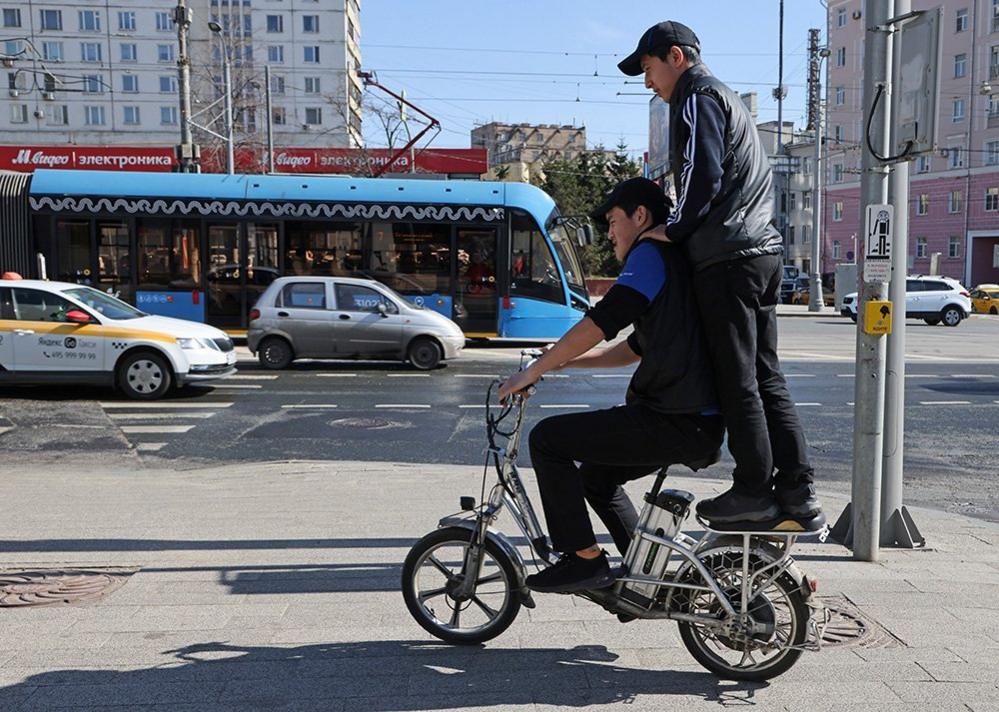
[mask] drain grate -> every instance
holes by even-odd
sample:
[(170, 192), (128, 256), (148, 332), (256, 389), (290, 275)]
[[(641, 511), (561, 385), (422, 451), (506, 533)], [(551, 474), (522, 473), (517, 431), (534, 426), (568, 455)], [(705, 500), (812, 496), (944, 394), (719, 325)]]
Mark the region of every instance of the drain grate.
[(108, 595), (125, 584), (128, 578), (139, 569), (102, 568), (100, 569), (0, 570), (0, 608), (11, 608), (80, 605), (94, 602)]
[(904, 643), (863, 613), (845, 597), (841, 596), (818, 597), (830, 614), (830, 619), (822, 634), (822, 647), (850, 647), (883, 648), (904, 647)]

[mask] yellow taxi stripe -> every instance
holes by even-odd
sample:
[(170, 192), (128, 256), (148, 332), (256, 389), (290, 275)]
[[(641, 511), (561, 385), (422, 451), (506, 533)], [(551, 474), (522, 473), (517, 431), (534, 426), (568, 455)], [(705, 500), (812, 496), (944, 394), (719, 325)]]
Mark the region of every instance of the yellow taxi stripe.
[(176, 343), (176, 338), (164, 333), (92, 324), (82, 325), (72, 323), (17, 320), (0, 320), (0, 331), (12, 331), (16, 329), (29, 329), (39, 334), (49, 334), (129, 339), (138, 339), (170, 343)]

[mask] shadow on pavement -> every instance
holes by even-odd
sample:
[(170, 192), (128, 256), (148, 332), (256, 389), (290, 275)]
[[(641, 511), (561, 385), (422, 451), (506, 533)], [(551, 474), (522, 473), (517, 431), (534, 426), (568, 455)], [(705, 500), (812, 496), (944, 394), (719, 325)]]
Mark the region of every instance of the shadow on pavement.
[(339, 709), (396, 711), (413, 710), (443, 710), (468, 707), (487, 708), (533, 702), (568, 707), (634, 702), (639, 696), (676, 695), (717, 702), (720, 706), (753, 705), (755, 692), (767, 684), (724, 682), (703, 671), (642, 669), (616, 664), (619, 656), (603, 646), (578, 646), (574, 648), (496, 649), (481, 646), (459, 647), (416, 641), (377, 641), (288, 646), (242, 646), (219, 642), (201, 643), (163, 652), (163, 663), (153, 667), (125, 671), (90, 669), (55, 670), (31, 675), (20, 683), (0, 688), (0, 709), (50, 709), (60, 707), (121, 706), (133, 709), (160, 704), (156, 709), (240, 710), (255, 709), (329, 710), (332, 702)]

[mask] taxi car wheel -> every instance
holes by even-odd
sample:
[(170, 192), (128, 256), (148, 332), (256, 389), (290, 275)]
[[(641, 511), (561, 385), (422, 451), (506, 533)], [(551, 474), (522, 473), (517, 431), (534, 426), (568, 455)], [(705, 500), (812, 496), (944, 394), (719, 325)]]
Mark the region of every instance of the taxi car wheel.
[(292, 362), (294, 358), (294, 354), (290, 345), (284, 339), (278, 338), (268, 338), (261, 345), (258, 352), (258, 357), (261, 364), (265, 367), (271, 369), (278, 370), (287, 368)]
[(999, 315), (999, 310), (996, 306), (992, 306), (989, 311), (990, 316), (991, 315)]
[(129, 398), (147, 400), (153, 400), (161, 397), (169, 390), (172, 380), (172, 374), (168, 363), (162, 356), (148, 351), (143, 351), (126, 356), (119, 365), (117, 381), (120, 388)]
[(408, 355), (410, 363), (416, 368), (420, 370), (430, 370), (435, 368), (439, 365), (442, 358), (441, 348), (431, 339), (423, 338), (417, 338), (410, 344)]

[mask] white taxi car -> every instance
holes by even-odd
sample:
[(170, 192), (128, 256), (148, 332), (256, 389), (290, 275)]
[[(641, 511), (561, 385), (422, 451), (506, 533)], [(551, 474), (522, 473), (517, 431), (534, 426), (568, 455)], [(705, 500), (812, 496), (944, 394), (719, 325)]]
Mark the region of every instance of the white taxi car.
[(133, 399), (157, 399), (172, 387), (225, 377), (235, 372), (236, 357), (231, 339), (222, 331), (208, 325), (178, 319), (149, 315), (114, 297), (90, 287), (70, 283), (24, 280), (0, 280), (0, 383), (86, 383), (112, 385)]

